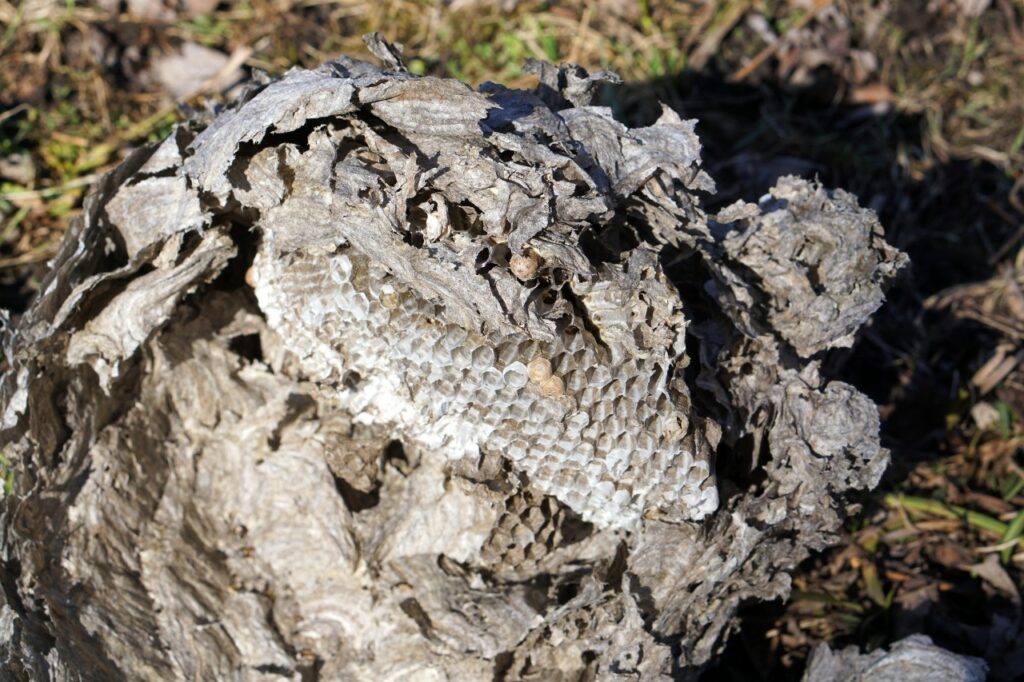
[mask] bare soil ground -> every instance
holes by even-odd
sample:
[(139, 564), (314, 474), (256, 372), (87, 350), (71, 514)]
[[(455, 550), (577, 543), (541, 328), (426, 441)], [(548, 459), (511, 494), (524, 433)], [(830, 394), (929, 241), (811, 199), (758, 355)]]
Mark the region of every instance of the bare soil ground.
[(0, 308), (23, 310), (90, 183), (135, 145), (160, 138), (175, 120), (223, 101), (239, 78), (259, 69), (275, 75), (294, 65), (312, 66), (341, 53), (366, 55), (359, 35), (376, 30), (403, 44), (415, 72), (531, 85), (519, 68), (527, 56), (617, 70), (627, 83), (602, 93), (603, 101), (632, 123), (654, 120), (661, 101), (699, 122), (706, 164), (722, 191), (709, 211), (739, 198), (754, 199), (780, 175), (794, 173), (852, 191), (879, 213), (890, 241), (910, 254), (914, 266), (852, 350), (830, 356), (829, 369), (867, 392), (881, 407), (885, 440), (894, 462), (881, 488), (866, 497), (838, 547), (808, 562), (794, 581), (795, 595), (787, 604), (749, 605), (742, 629), (708, 679), (796, 679), (810, 650), (818, 641), (876, 647), (920, 631), (949, 648), (987, 658), (997, 680), (1024, 678), (1024, 617), (1020, 597), (1024, 572), (1024, 291), (1024, 5), (1019, 0), (837, 1), (814, 0), (667, 2), (619, 0), (532, 1), (294, 0), (104, 0), (93, 5), (49, 0), (0, 1)]

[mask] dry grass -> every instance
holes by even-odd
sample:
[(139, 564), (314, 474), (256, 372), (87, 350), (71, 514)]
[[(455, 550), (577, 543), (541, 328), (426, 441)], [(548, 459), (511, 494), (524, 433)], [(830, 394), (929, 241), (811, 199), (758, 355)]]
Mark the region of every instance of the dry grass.
[[(2, 269), (45, 257), (83, 196), (83, 177), (112, 166), (130, 145), (161, 136), (176, 114), (174, 104), (145, 78), (149, 61), (186, 40), (245, 56), (245, 65), (275, 74), (297, 64), (309, 67), (341, 53), (365, 54), (360, 34), (377, 29), (406, 46), (413, 70), (454, 76), (475, 83), (490, 79), (525, 83), (519, 68), (526, 57), (571, 61), (618, 71), (629, 82), (654, 85), (684, 71), (709, 69), (741, 81), (815, 87), (818, 70), (830, 71), (836, 80), (827, 96), (837, 103), (864, 104), (922, 116), (926, 130), (920, 155), (900, 161), (918, 175), (953, 158), (979, 158), (1000, 166), (1019, 180), (1013, 199), (1018, 209), (1024, 139), (1024, 40), (1020, 33), (1020, 10), (1006, 0), (998, 0), (982, 17), (966, 17), (952, 1), (931, 3), (923, 13), (916, 3), (894, 3), (896, 9), (884, 10), (863, 2), (755, 2), (740, 0), (683, 3), (582, 0), (553, 4), (526, 0), (504, 13), (499, 2), (462, 3), (467, 9), (447, 9), (443, 3), (408, 0), (257, 0), (221, 4), (210, 14), (171, 13), (156, 19), (55, 0), (1, 0), (0, 5), (0, 54), (5, 68), (0, 72), (0, 155), (27, 154), (35, 173), (0, 185), (0, 213), (5, 221)], [(633, 98), (650, 98), (657, 87), (635, 89)]]

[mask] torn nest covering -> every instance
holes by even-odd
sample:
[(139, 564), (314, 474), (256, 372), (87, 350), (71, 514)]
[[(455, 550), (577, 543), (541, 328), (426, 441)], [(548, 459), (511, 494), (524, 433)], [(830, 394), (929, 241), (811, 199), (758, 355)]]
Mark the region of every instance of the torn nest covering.
[(62, 246), (39, 298), (7, 338), (10, 369), (3, 383), (3, 450), (16, 467), (14, 490), (4, 501), (5, 604), (2, 609), (5, 666), (30, 679), (294, 678), (314, 671), (325, 679), (641, 679), (695, 675), (722, 645), (740, 602), (787, 595), (791, 568), (835, 539), (850, 491), (875, 486), (886, 464), (875, 405), (853, 388), (817, 372), (824, 350), (850, 344), (907, 258), (886, 244), (877, 219), (848, 193), (785, 177), (757, 204), (737, 203), (711, 219), (699, 205), (715, 184), (701, 169), (695, 126), (668, 110), (650, 127), (629, 128), (589, 101), (606, 74), (533, 63), (541, 84), (531, 92), (410, 75), (395, 48), (374, 36), (368, 41), (384, 68), (346, 58), (249, 88), (239, 103), (206, 123), (185, 123), (160, 145), (139, 150), (100, 182)]

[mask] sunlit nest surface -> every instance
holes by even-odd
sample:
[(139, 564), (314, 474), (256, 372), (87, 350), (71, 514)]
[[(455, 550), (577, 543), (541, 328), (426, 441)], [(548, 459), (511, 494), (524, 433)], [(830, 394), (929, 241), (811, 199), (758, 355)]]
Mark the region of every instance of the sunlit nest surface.
[(43, 292), (7, 340), (11, 369), (4, 381), (3, 441), (18, 469), (15, 494), (6, 499), (5, 553), (19, 567), (1, 616), (13, 635), (2, 648), (9, 666), (40, 678), (294, 677), (315, 670), (326, 679), (528, 679), (542, 675), (648, 678), (695, 673), (712, 657), (742, 601), (783, 596), (791, 567), (831, 541), (841, 522), (847, 491), (875, 486), (885, 464), (875, 405), (850, 386), (818, 376), (824, 351), (850, 344), (906, 257), (885, 244), (878, 220), (851, 195), (785, 177), (757, 204), (739, 203), (710, 218), (699, 205), (715, 186), (702, 169), (694, 124), (668, 110), (650, 127), (629, 128), (589, 101), (598, 83), (613, 76), (534, 63), (541, 84), (530, 92), (409, 75), (392, 45), (369, 39), (384, 68), (346, 58), (251, 88), (233, 109), (180, 126), (162, 145), (138, 151), (102, 180), (62, 247)]

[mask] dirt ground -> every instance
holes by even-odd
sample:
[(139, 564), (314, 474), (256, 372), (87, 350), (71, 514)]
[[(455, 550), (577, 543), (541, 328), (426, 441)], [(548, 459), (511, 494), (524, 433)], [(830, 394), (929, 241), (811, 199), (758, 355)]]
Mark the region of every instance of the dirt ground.
[(867, 496), (835, 548), (809, 561), (795, 578), (789, 603), (751, 604), (711, 679), (799, 679), (808, 652), (819, 642), (874, 648), (919, 631), (954, 650), (987, 658), (995, 679), (1024, 679), (1024, 616), (1020, 598), (1024, 569), (1024, 291), (1024, 4), (1020, 0), (740, 1), (571, 0), (567, 2), (362, 0), (102, 0), (95, 5), (55, 0), (0, 0), (0, 306), (16, 314), (24, 309), (89, 185), (134, 145), (159, 139), (174, 121), (224, 102), (239, 81), (258, 69), (276, 75), (295, 65), (310, 66), (343, 53), (368, 56), (359, 36), (374, 29), (403, 44), (413, 72), (531, 85), (519, 68), (531, 56), (618, 71), (626, 84), (602, 93), (602, 101), (631, 123), (652, 122), (661, 101), (699, 122), (706, 167), (720, 187), (709, 211), (738, 199), (755, 199), (780, 175), (797, 174), (850, 190), (879, 213), (890, 241), (910, 254), (913, 264), (854, 348), (828, 357), (829, 370), (865, 391), (881, 406), (884, 440), (894, 457), (882, 488)]

